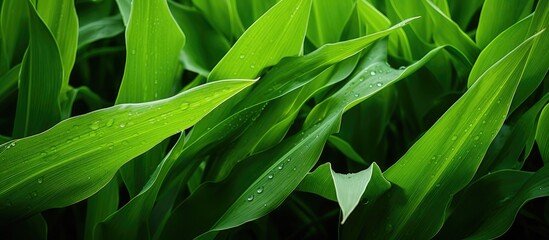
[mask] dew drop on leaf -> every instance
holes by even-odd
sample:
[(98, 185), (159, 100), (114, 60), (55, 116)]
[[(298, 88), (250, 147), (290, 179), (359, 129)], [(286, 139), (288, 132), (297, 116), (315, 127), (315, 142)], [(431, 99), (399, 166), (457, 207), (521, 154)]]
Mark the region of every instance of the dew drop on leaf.
[(111, 126), (113, 125), (114, 121), (114, 119), (109, 119), (106, 124), (106, 126), (110, 127)]
[(250, 195), (247, 199), (248, 203), (249, 202), (253, 201), (254, 197), (254, 195)]
[(99, 121), (97, 121), (93, 122), (91, 125), (90, 123), (90, 128), (93, 130), (97, 130), (99, 127)]
[(255, 191), (259, 194), (263, 193), (264, 189), (263, 187), (260, 187)]
[(189, 105), (190, 104), (186, 102), (182, 102), (184, 103), (181, 103), (179, 107), (180, 107), (180, 110), (184, 110), (188, 109)]

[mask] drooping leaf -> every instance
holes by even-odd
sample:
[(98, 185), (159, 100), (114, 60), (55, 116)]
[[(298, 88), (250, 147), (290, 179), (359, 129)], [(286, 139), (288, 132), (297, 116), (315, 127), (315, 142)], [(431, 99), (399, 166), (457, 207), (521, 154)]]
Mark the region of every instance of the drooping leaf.
[(336, 173), (332, 168), (330, 162), (320, 166), (314, 171), (306, 176), (296, 190), (307, 192), (314, 193), (333, 201), (337, 201), (342, 211), (343, 216), (341, 224), (344, 224), (346, 220), (358, 204), (372, 202), (385, 191), (390, 188), (391, 184), (384, 178), (380, 169), (374, 162), (365, 170), (355, 173), (350, 173), (346, 174)]

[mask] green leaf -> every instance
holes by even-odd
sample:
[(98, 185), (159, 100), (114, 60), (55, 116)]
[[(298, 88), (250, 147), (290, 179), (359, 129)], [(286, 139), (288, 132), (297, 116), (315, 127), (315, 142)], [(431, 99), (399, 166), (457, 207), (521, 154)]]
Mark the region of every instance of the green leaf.
[(545, 165), (549, 165), (549, 109), (549, 105), (546, 104), (540, 114), (535, 138), (541, 155)]
[(108, 38), (113, 37), (121, 33), (125, 30), (125, 27), (122, 20), (120, 16), (116, 15), (111, 17), (106, 17), (89, 23), (81, 26), (79, 29), (78, 40), (78, 48), (81, 48), (95, 41)]
[(496, 0), (485, 0), (481, 11), (476, 36), (476, 42), (479, 48), (484, 48), (497, 36), (506, 29), (523, 18), (530, 14), (534, 1), (532, 0), (513, 0), (504, 2)]
[[(263, 109), (265, 103), (304, 86), (313, 80), (315, 76), (334, 64), (342, 61), (358, 53), (379, 39), (386, 36), (409, 23), (412, 19), (408, 19), (386, 30), (362, 37), (338, 43), (328, 44), (305, 56), (286, 58), (274, 67), (258, 82), (256, 87), (246, 97), (246, 101), (242, 101), (232, 108), (236, 101), (223, 105), (194, 127), (187, 139), (187, 146), (180, 159), (193, 159), (205, 149), (217, 146), (221, 141), (239, 133), (259, 116)], [(182, 164), (177, 164), (171, 172), (178, 173), (188, 166), (189, 162)], [(295, 80), (286, 81), (291, 78)]]
[[(180, 65), (178, 58), (185, 41), (185, 37), (170, 13), (166, 0), (156, 0), (152, 1), (134, 0), (132, 4), (132, 8), (126, 32), (126, 63), (123, 77), (116, 103), (131, 103), (151, 101), (171, 96), (176, 92), (173, 86), (177, 86), (177, 78), (180, 73)], [(136, 161), (130, 162), (121, 169), (121, 174), (131, 196), (135, 196), (147, 181), (147, 177), (154, 171), (163, 154), (165, 145), (162, 144), (142, 156)]]
[(471, 180), (489, 145), (502, 125), (507, 113), (523, 69), (525, 58), (537, 33), (499, 61), (487, 71), (480, 78), (397, 162), (385, 171), (384, 175), (394, 186), (374, 204), (367, 205), (359, 215), (384, 216), (383, 218), (371, 218), (359, 219), (351, 217), (348, 221), (355, 222), (343, 230), (343, 237), (356, 238), (404, 238), (412, 236), (421, 239), (432, 238), (441, 227), (446, 207), (452, 196), (461, 189)]
[(0, 78), (0, 102), (16, 91), (19, 80), (19, 75), (21, 67), (21, 65), (17, 65), (11, 69), (6, 73), (2, 76)]
[[(469, 86), (488, 68), (525, 39), (534, 34), (545, 29), (549, 26), (549, 11), (548, 13), (549, 3), (546, 1), (540, 1), (533, 16), (528, 17), (515, 24), (506, 30), (497, 37), (483, 50), (471, 72), (468, 81)], [(544, 53), (549, 51), (549, 34), (543, 33), (539, 38), (535, 39), (527, 60), (527, 64), (512, 104), (511, 111), (513, 111), (529, 97), (540, 84), (543, 80), (549, 68), (549, 60)]]
[(456, 205), (453, 212), (446, 221), (442, 229), (436, 237), (440, 239), (494, 239), (504, 234), (511, 226), (515, 217), (520, 209), (527, 201), (541, 197), (549, 196), (549, 166), (546, 165), (535, 173), (510, 170), (499, 171), (481, 178), (465, 190), (461, 195), (460, 201)]
[(243, 33), (245, 29), (240, 21), (236, 7), (235, 0), (219, 0), (214, 2), (206, 0), (192, 0), (192, 2), (202, 13), (210, 23), (216, 30), (224, 35), (226, 39), (230, 40), (232, 42), (233, 38), (237, 38)]
[(118, 209), (119, 195), (118, 196), (119, 186), (117, 177), (115, 177), (97, 193), (87, 199), (87, 207), (84, 234), (84, 239), (89, 240), (94, 239), (94, 231), (98, 223), (102, 221)]
[[(28, 0), (5, 0), (2, 2), (1, 15), (1, 19), (0, 17), (3, 45), (3, 50), (5, 51), (7, 63), (7, 67), (13, 66), (22, 61), (23, 55), (27, 46), (29, 41), (28, 22), (28, 10), (27, 8)], [(0, 75), (4, 73), (0, 71)]]
[[(345, 110), (355, 105), (381, 90), (415, 71), (441, 49), (435, 50), (425, 58), (404, 70), (395, 70), (386, 65), (386, 44), (379, 44), (371, 54), (370, 58), (365, 58), (356, 73), (348, 83), (336, 93), (315, 108), (309, 115), (302, 131), (286, 139), (274, 147), (268, 150), (249, 157), (236, 166), (228, 177), (219, 183), (205, 183), (177, 208), (173, 211), (161, 237), (165, 238), (181, 238), (179, 234), (184, 226), (185, 238), (204, 237), (211, 237), (215, 232), (237, 226), (265, 215), (281, 204), (288, 195), (295, 189), (317, 161), (329, 135), (338, 129), (341, 116)], [(378, 76), (373, 76), (370, 72), (381, 70)], [(186, 216), (203, 216), (195, 219)]]
[[(307, 37), (314, 45), (318, 47), (328, 43), (338, 42), (342, 33), (347, 20), (351, 14), (354, 7), (354, 0), (342, 0), (338, 1), (326, 0), (314, 0), (312, 6), (311, 15), (307, 29)], [(380, 26), (385, 29), (390, 26)]]
[(256, 78), (263, 69), (268, 66), (274, 65), (284, 57), (297, 55), (301, 51), (307, 25), (307, 21), (311, 4), (311, 0), (282, 0), (274, 6), (259, 19), (243, 34), (229, 51), (214, 68), (208, 78), (209, 81), (213, 81), (228, 78)]
[(180, 27), (186, 31), (186, 44), (180, 56), (180, 60), (182, 61), (185, 68), (192, 71), (207, 77), (213, 68), (226, 53), (230, 49), (230, 44), (220, 33), (216, 32), (196, 10), (190, 9), (181, 5), (170, 2), (171, 4), (170, 10)]
[(331, 144), (336, 148), (348, 158), (358, 163), (362, 164), (366, 164), (366, 162), (353, 148), (350, 144), (343, 139), (340, 138), (335, 136), (330, 136), (328, 140), (330, 144)]
[(329, 162), (320, 166), (314, 171), (306, 176), (296, 190), (307, 192), (314, 193), (330, 200), (338, 202), (343, 214), (341, 223), (344, 224), (347, 218), (361, 201), (366, 204), (370, 201), (373, 201), (384, 192), (390, 188), (391, 184), (384, 178), (380, 169), (374, 162), (366, 169), (356, 173), (343, 174), (337, 173), (333, 170)]
[(0, 146), (0, 174), (5, 177), (0, 180), (0, 222), (14, 221), (19, 218), (50, 208), (67, 206), (90, 196), (103, 187), (113, 176), (118, 168), (168, 137), (190, 127), (222, 102), (254, 81), (222, 81), (197, 87), (168, 99), (138, 104), (123, 104), (71, 118), (40, 134), (27, 138), (14, 140)]
[[(36, 8), (38, 13), (53, 35), (56, 41), (63, 66), (63, 71), (62, 94), (60, 98), (62, 104), (65, 99), (63, 93), (67, 91), (68, 89), (69, 78), (75, 61), (78, 38), (78, 20), (73, 0), (41, 0), (37, 2)], [(70, 110), (61, 109), (65, 112)]]
[[(59, 97), (63, 82), (63, 67), (61, 57), (54, 37), (46, 25), (39, 16), (32, 4), (28, 3), (29, 20), (30, 38), (29, 47), (22, 62), (20, 75), (16, 117), (14, 127), (13, 136), (18, 138), (38, 133), (49, 128), (61, 120), (61, 112), (59, 102)], [(43, 59), (49, 59), (45, 63)]]
[(504, 125), (506, 130), (497, 135), (497, 136), (493, 143), (488, 150), (477, 172), (477, 176), (481, 176), (490, 172), (503, 169), (521, 169), (525, 161), (528, 157), (533, 147), (536, 134), (536, 127), (541, 110), (546, 105), (549, 100), (549, 94), (546, 95), (521, 116), (516, 123), (508, 126)]

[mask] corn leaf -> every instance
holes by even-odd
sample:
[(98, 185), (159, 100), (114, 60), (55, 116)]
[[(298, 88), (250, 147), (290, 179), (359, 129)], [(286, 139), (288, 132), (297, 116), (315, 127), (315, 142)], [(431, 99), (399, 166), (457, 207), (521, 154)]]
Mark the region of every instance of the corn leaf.
[[(288, 138), (269, 150), (251, 156), (236, 166), (228, 177), (219, 183), (206, 183), (201, 186), (180, 206), (175, 209), (170, 217), (161, 237), (170, 239), (180, 237), (177, 233), (183, 228), (189, 238), (200, 237), (211, 237), (215, 232), (237, 226), (265, 215), (281, 204), (286, 197), (297, 187), (306, 174), (315, 164), (329, 135), (338, 130), (341, 116), (345, 110), (361, 102), (382, 89), (407, 76), (415, 71), (441, 49), (438, 48), (420, 61), (403, 70), (395, 70), (386, 65), (386, 44), (380, 44), (371, 54), (371, 58), (365, 58), (358, 71), (348, 83), (336, 93), (319, 105), (309, 114), (302, 131)], [(195, 219), (185, 218), (189, 214), (203, 214), (205, 218)], [(379, 70), (379, 75), (374, 77)]]
[[(61, 120), (61, 111), (59, 103), (59, 97), (63, 82), (63, 67), (61, 58), (57, 44), (54, 37), (36, 11), (33, 5), (29, 1), (28, 5), (30, 38), (29, 47), (22, 62), (20, 75), (16, 117), (13, 135), (18, 138), (38, 133), (49, 128)], [(43, 59), (49, 59), (45, 63)]]
[(0, 180), (0, 222), (12, 221), (50, 208), (67, 206), (90, 196), (103, 187), (114, 175), (117, 169), (133, 158), (141, 154), (168, 137), (190, 127), (223, 101), (254, 82), (252, 81), (221, 81), (217, 83), (204, 85), (163, 100), (139, 104), (123, 104), (71, 118), (40, 134), (30, 137), (11, 141), (0, 146), (1, 175), (5, 177)]
[[(174, 94), (179, 72), (179, 65), (178, 58), (185, 41), (184, 35), (171, 15), (166, 0), (144, 1), (137, 0), (132, 2), (132, 8), (126, 32), (126, 62), (124, 74), (117, 98), (116, 103), (132, 103), (156, 100), (170, 96)], [(121, 174), (131, 196), (135, 196), (147, 181), (147, 177), (155, 170), (156, 166), (161, 160), (165, 145), (160, 145), (142, 156), (136, 161), (130, 162), (121, 169)]]
[(536, 142), (540, 151), (543, 160), (545, 164), (545, 165), (549, 165), (549, 109), (549, 105), (545, 105), (545, 106), (541, 112), (539, 117), (537, 129), (536, 134)]
[(341, 223), (344, 224), (346, 219), (361, 202), (366, 204), (370, 201), (373, 201), (384, 192), (390, 188), (391, 184), (384, 178), (380, 169), (376, 163), (372, 163), (368, 168), (359, 172), (346, 174), (336, 173), (332, 168), (330, 162), (320, 166), (314, 171), (308, 174), (299, 185), (297, 190), (316, 194), (333, 201), (337, 201), (342, 211), (342, 219)]
[[(239, 77), (246, 78), (256, 78), (263, 69), (268, 66), (275, 65), (281, 58), (296, 55), (300, 53), (304, 36), (306, 29), (311, 0), (282, 0), (274, 6), (252, 25), (239, 39), (229, 51), (214, 68), (208, 78), (209, 81), (214, 81), (219, 79)], [(281, 19), (285, 19), (282, 23), (277, 23)]]
[(532, 8), (534, 1), (530, 0), (526, 1), (522, 0), (510, 1), (505, 2), (494, 0), (485, 0), (483, 4), (479, 20), (476, 36), (476, 42), (479, 48), (484, 48), (496, 37), (503, 31), (529, 14)]
[[(440, 233), (436, 237), (439, 239), (494, 239), (502, 235), (511, 225), (520, 208), (528, 201), (540, 197), (549, 196), (549, 166), (545, 166), (534, 173), (521, 171), (509, 170), (499, 171), (484, 177), (480, 179), (469, 187), (462, 193), (460, 200), (455, 207), (453, 214), (448, 218)], [(476, 212), (471, 216), (470, 212)]]
[[(376, 217), (381, 211), (385, 217), (380, 219), (374, 218), (359, 219), (351, 217), (349, 221), (355, 223), (344, 227), (343, 237), (358, 238), (403, 238), (412, 236), (423, 239), (432, 237), (441, 227), (446, 207), (452, 195), (463, 188), (472, 178), (489, 145), (502, 125), (507, 113), (523, 69), (525, 57), (538, 33), (523, 43), (485, 72), (475, 84), (413, 145), (400, 160), (383, 173), (394, 186), (374, 204), (365, 206), (361, 214), (353, 215), (359, 217), (369, 213)], [(491, 116), (501, 116), (496, 118)]]

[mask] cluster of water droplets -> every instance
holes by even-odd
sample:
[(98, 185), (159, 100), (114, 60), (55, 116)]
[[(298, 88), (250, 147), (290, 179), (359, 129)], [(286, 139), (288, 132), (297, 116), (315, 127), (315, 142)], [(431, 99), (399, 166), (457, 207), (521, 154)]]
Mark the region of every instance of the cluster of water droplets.
[[(268, 174), (265, 179), (266, 182), (271, 181), (275, 178), (275, 172), (279, 171), (279, 172), (283, 170), (286, 164), (290, 163), (292, 159), (289, 157), (284, 161), (279, 164), (279, 165), (275, 167), (275, 169)], [(261, 186), (257, 188), (253, 194), (249, 195), (246, 199), (248, 202), (252, 202), (256, 197), (256, 196), (260, 195), (265, 192), (265, 187), (263, 186)], [(295, 171), (296, 169), (294, 166), (293, 170)], [(265, 207), (268, 205), (264, 204), (264, 208)]]

